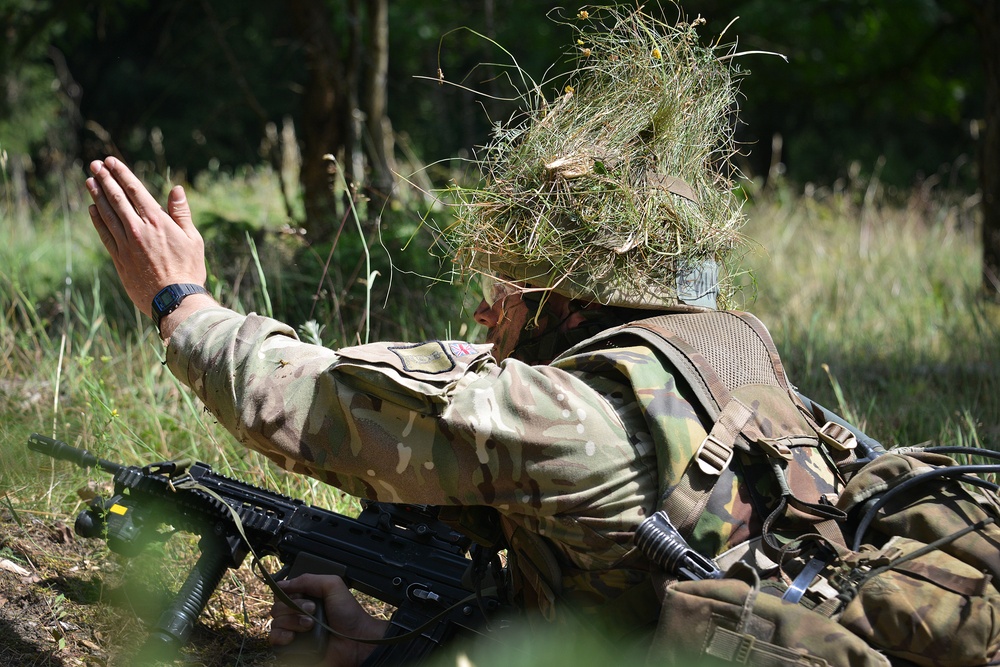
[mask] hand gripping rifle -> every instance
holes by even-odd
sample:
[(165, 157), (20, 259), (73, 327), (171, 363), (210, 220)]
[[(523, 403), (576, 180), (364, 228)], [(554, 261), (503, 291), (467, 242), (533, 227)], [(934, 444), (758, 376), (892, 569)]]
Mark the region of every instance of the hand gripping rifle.
[[(29, 449), (88, 468), (98, 467), (113, 475), (114, 495), (96, 498), (77, 517), (74, 528), (81, 537), (104, 537), (111, 551), (132, 558), (150, 543), (167, 540), (172, 532), (185, 531), (199, 536), (200, 557), (176, 596), (151, 630), (136, 662), (151, 662), (175, 654), (187, 641), (197, 619), (228, 568), (239, 568), (246, 557), (276, 556), (283, 565), (274, 578), (289, 578), (305, 573), (337, 574), (352, 588), (396, 607), (387, 634), (365, 665), (387, 665), (418, 662), (436, 647), (456, 636), (486, 634), (510, 608), (504, 606), (487, 566), (472, 568), (477, 559), (468, 557), (470, 540), (438, 520), (435, 507), (368, 502), (356, 519), (216, 474), (207, 463), (176, 461), (138, 467), (116, 464), (51, 438), (33, 433), (28, 440)], [(295, 641), (285, 660), (318, 659), (328, 637), (322, 603), (317, 600), (314, 631)]]

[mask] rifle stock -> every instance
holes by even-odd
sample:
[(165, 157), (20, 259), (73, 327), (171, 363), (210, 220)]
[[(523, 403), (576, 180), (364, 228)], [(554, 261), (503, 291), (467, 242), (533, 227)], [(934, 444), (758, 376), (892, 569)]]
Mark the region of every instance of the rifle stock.
[[(109, 498), (97, 498), (76, 518), (75, 531), (83, 537), (104, 537), (112, 551), (133, 558), (150, 543), (166, 539), (159, 529), (167, 525), (199, 536), (200, 557), (176, 596), (153, 627), (138, 660), (151, 662), (176, 653), (187, 641), (194, 626), (226, 570), (240, 567), (248, 554), (277, 557), (283, 565), (275, 579), (289, 578), (308, 572), (340, 575), (350, 587), (396, 607), (387, 636), (400, 639), (381, 644), (366, 665), (416, 663), (439, 645), (457, 635), (491, 634), (487, 628), (506, 624), (502, 617), (512, 610), (503, 601), (494, 582), (472, 583), (469, 540), (439, 520), (435, 507), (368, 502), (356, 519), (218, 474), (205, 463), (167, 462), (142, 467), (126, 466), (100, 459), (81, 449), (35, 433), (28, 440), (29, 449), (88, 468), (99, 467), (113, 475), (114, 493)], [(310, 638), (308, 634), (288, 654), (307, 654), (314, 662), (326, 636), (320, 617)]]

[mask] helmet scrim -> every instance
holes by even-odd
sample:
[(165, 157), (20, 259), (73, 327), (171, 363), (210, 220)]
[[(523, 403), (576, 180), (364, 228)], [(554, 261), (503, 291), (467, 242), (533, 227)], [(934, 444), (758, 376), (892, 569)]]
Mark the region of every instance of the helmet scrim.
[(576, 33), (575, 66), (553, 102), (546, 101), (536, 86), (522, 98), (530, 108), (506, 126), (498, 126), (478, 161), (483, 181), (475, 187), (455, 186), (449, 190), (456, 203), (456, 221), (444, 232), (462, 271), (500, 274), (579, 299), (635, 308), (660, 309), (729, 305), (733, 292), (731, 262), (740, 240), (743, 201), (732, 188), (736, 84), (741, 72), (732, 63), (732, 47), (699, 46), (696, 29), (704, 20), (668, 25), (638, 10), (629, 13), (603, 8), (578, 14), (570, 23)]

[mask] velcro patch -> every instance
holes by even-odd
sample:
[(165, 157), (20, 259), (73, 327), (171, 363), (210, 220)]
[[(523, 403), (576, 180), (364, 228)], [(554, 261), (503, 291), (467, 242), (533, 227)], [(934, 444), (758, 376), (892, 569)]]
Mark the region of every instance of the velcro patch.
[(455, 369), (455, 361), (440, 341), (429, 341), (413, 345), (389, 347), (389, 350), (395, 354), (401, 361), (403, 369), (409, 372), (421, 372), (431, 374), (444, 373)]

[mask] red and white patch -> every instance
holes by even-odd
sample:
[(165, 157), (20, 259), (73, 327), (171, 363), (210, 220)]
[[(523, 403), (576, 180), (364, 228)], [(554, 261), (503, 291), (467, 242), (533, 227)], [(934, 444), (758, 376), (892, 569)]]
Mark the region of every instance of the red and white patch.
[(451, 342), (450, 347), (452, 354), (457, 357), (475, 354), (475, 347), (471, 344), (463, 342)]

